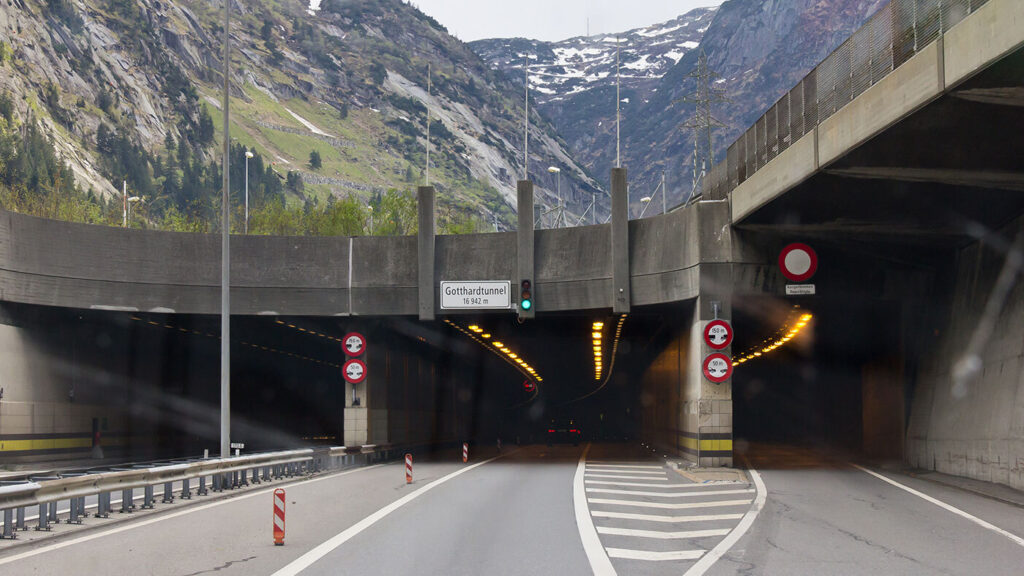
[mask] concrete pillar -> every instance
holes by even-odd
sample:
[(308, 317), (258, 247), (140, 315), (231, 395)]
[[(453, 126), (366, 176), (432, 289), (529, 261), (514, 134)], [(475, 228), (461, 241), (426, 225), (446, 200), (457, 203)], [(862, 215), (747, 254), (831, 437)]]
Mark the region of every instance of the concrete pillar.
[(529, 280), (533, 287), (534, 305), (530, 310), (519, 310), (519, 318), (534, 318), (537, 304), (542, 301), (543, 296), (539, 293), (534, 278), (534, 198), (533, 183), (528, 180), (522, 180), (517, 182), (517, 204), (518, 216), (517, 239), (517, 278), (513, 279), (512, 286), (513, 302), (518, 303), (520, 284), (523, 280)]
[(366, 351), (358, 357), (366, 366), (366, 377), (357, 384), (345, 383), (344, 422), (343, 444), (347, 446), (358, 446), (366, 444), (380, 444), (389, 442), (387, 387), (389, 383), (387, 376), (387, 347), (379, 342), (375, 342), (374, 331), (365, 325), (348, 325), (346, 329), (362, 333), (368, 339)]
[(733, 466), (732, 443), (732, 379), (716, 384), (707, 380), (703, 373), (703, 362), (708, 355), (718, 352), (732, 358), (732, 346), (719, 350), (711, 349), (704, 341), (703, 332), (708, 323), (717, 318), (731, 321), (731, 307), (728, 300), (709, 294), (699, 296), (695, 303), (694, 319), (690, 328), (689, 349), (683, 387), (680, 394), (679, 445), (682, 455), (704, 467)]
[(625, 168), (612, 168), (611, 175), (611, 253), (613, 262), (612, 303), (613, 312), (617, 314), (624, 314), (629, 313), (631, 300), (630, 283), (628, 211), (628, 199), (627, 172)]
[(418, 209), (418, 311), (419, 319), (425, 321), (431, 321), (435, 319), (435, 235), (436, 229), (435, 208), (435, 189), (430, 186), (422, 186), (417, 189)]

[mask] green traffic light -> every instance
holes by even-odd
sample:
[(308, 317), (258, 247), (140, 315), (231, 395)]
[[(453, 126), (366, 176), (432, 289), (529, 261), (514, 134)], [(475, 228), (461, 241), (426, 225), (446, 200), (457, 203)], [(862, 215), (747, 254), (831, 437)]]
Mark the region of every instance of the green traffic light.
[(521, 303), (521, 308), (524, 310), (529, 310), (532, 306), (532, 301), (528, 299), (524, 299)]

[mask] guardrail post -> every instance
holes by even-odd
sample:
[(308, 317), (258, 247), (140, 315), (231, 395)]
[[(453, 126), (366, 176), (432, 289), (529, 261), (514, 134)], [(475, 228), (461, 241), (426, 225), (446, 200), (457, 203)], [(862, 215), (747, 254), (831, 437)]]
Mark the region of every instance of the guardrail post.
[(181, 499), (191, 499), (190, 478), (185, 478), (182, 482), (182, 486)]
[(251, 470), (251, 480), (252, 484), (259, 484), (261, 483), (259, 477), (259, 469), (260, 468), (256, 467)]
[(97, 511), (94, 517), (101, 518), (108, 518), (111, 511), (111, 492), (101, 492), (98, 496), (98, 500)]
[(57, 502), (55, 501), (50, 503), (48, 511), (49, 517), (49, 521), (53, 523), (59, 523), (59, 519), (57, 513)]
[(144, 502), (142, 506), (143, 509), (150, 509), (154, 507), (154, 490), (153, 486), (144, 486)]
[(38, 520), (38, 524), (36, 528), (37, 531), (49, 531), (50, 529), (48, 522), (48, 503), (40, 503), (39, 506)]
[(196, 493), (200, 496), (205, 496), (209, 493), (206, 487), (206, 476), (200, 476), (199, 481), (199, 487)]
[(26, 517), (25, 507), (21, 507), (17, 509), (16, 518), (16, 529), (23, 531), (28, 530), (26, 524), (25, 516)]
[(4, 521), (2, 538), (7, 539), (16, 539), (16, 534), (14, 528), (13, 509), (4, 510)]
[(69, 501), (69, 517), (66, 523), (73, 524), (82, 524), (79, 516), (78, 502), (78, 498), (71, 498)]
[(174, 499), (173, 488), (173, 482), (165, 482), (164, 485), (162, 503), (173, 503)]
[(122, 490), (122, 504), (119, 513), (131, 513), (135, 507), (134, 504), (134, 490), (130, 488)]

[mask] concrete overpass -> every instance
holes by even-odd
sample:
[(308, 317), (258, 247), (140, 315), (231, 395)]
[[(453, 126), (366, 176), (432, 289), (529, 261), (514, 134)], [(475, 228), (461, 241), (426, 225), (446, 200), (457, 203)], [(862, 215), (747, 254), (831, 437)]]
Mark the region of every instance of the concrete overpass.
[[(618, 315), (651, 309), (660, 320), (660, 336), (633, 342), (651, 353), (618, 372), (641, 396), (645, 438), (706, 465), (732, 464), (734, 429), (760, 402), (736, 398), (733, 387), (798, 378), (771, 360), (737, 369), (733, 382), (715, 386), (702, 377), (701, 361), (709, 351), (698, 334), (715, 316), (735, 321), (738, 349), (755, 344), (778, 327), (794, 304), (823, 311), (818, 342), (839, 344), (811, 352), (811, 367), (823, 368), (842, 346), (843, 316), (878, 309), (880, 329), (894, 334), (891, 354), (869, 345), (842, 357), (857, 405), (842, 409), (866, 452), (879, 457), (906, 457), (912, 464), (1024, 487), (1024, 434), (1017, 424), (1023, 409), (1019, 367), (1022, 297), (1020, 286), (1006, 296), (995, 337), (974, 351), (971, 335), (984, 317), (1005, 256), (1024, 209), (1020, 153), (1024, 5), (1008, 0), (971, 3), (952, 20), (948, 11), (908, 19), (901, 2), (894, 2), (758, 121), (728, 152), (727, 160), (712, 170), (701, 199), (659, 217), (627, 221), (625, 171), (612, 171), (613, 217), (608, 225), (535, 232), (528, 217), (514, 233), (446, 237), (433, 235), (433, 192), (421, 190), (419, 237), (297, 238), (233, 237), (233, 314), (340, 318), (354, 327), (362, 317), (439, 317), (438, 285), (441, 280), (534, 280), (538, 320), (572, 312)], [(21, 305), (168, 315), (215, 314), (218, 310), (219, 251), (216, 237), (82, 226), (0, 212), (0, 301)], [(823, 258), (816, 297), (787, 300), (776, 261), (780, 247), (793, 240), (813, 242)], [(373, 421), (388, 421), (390, 387), (408, 384), (388, 380), (368, 404), (346, 405), (346, 419), (365, 423), (355, 432), (371, 442), (398, 438), (373, 437)], [(986, 368), (971, 375), (971, 392), (947, 400), (957, 352), (971, 349)], [(520, 214), (532, 214), (532, 196), (527, 185), (520, 190)], [(889, 63), (857, 48), (858, 42), (880, 46)], [(809, 405), (796, 419), (826, 420)], [(767, 410), (784, 409), (794, 398), (782, 396)], [(29, 386), (20, 386), (23, 402), (34, 402)], [(18, 339), (17, 331), (4, 326), (8, 344)], [(886, 32), (891, 42), (865, 42)], [(7, 374), (28, 372), (15, 361)], [(435, 357), (434, 352), (418, 350), (411, 357)], [(391, 371), (382, 355), (379, 373)], [(858, 331), (859, 344), (873, 338)]]

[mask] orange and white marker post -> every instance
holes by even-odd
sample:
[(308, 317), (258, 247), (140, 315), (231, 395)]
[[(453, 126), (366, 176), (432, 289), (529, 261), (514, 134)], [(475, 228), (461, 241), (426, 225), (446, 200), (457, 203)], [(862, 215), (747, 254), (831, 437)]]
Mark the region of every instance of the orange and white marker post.
[(412, 455), (408, 453), (405, 456), (406, 480), (407, 484), (411, 484), (413, 471), (412, 464)]
[(273, 527), (274, 545), (281, 546), (284, 544), (285, 530), (285, 499), (286, 497), (285, 490), (278, 488), (273, 493), (274, 508), (273, 513)]
[(464, 463), (468, 463), (468, 443), (463, 442), (462, 458)]

